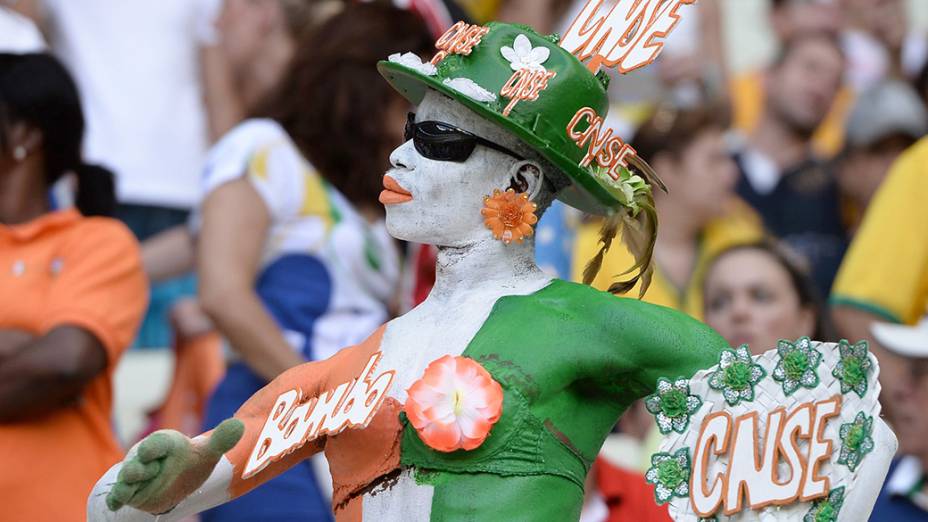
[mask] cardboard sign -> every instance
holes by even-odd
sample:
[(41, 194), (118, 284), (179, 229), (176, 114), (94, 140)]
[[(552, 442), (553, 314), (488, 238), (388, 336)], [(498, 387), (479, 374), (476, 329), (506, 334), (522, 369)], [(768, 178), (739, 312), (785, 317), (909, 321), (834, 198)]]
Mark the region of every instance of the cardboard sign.
[(393, 380), (395, 371), (384, 371), (374, 378), (373, 373), (383, 353), (377, 352), (371, 356), (359, 378), (338, 385), (335, 389), (326, 391), (316, 397), (304, 398), (301, 390), (294, 389), (281, 394), (275, 403), (244, 469), (242, 478), (247, 479), (263, 469), (272, 462), (323, 435), (334, 435), (346, 429), (366, 427), (380, 407)]
[[(875, 428), (880, 412), (877, 362), (864, 343), (817, 343), (804, 338), (794, 342), (780, 341), (778, 348), (753, 357), (746, 346), (723, 353), (719, 364), (688, 379), (662, 380), (656, 393), (646, 399), (647, 409), (657, 416), (659, 427), (666, 435), (645, 477), (654, 485), (658, 503), (670, 503), (670, 514), (676, 521), (725, 520), (852, 520), (837, 517), (845, 500), (859, 494), (876, 494), (857, 488), (879, 489), (880, 478), (866, 477), (861, 487), (862, 470), (884, 457), (874, 455), (875, 446), (883, 441)], [(827, 517), (818, 514), (828, 509)]]
[(587, 65), (592, 72), (597, 73), (601, 66), (614, 67), (623, 74), (652, 63), (662, 51), (664, 43), (659, 40), (668, 35), (680, 20), (679, 8), (687, 4), (692, 4), (697, 0), (614, 0), (614, 6), (606, 12), (602, 8), (605, 0), (588, 0), (586, 5), (561, 39), (560, 45), (583, 61), (588, 61)]

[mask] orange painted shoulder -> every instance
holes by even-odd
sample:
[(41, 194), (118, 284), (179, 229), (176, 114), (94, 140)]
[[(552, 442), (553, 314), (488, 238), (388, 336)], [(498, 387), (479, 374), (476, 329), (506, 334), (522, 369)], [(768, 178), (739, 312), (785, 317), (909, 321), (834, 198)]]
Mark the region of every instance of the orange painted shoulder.
[[(344, 348), (328, 359), (306, 363), (286, 371), (250, 398), (234, 415), (245, 423), (245, 433), (236, 447), (226, 454), (234, 468), (230, 491), (234, 496), (238, 496), (276, 476), (297, 463), (324, 449), (330, 437), (323, 435), (313, 439), (300, 442), (278, 458), (272, 459), (257, 472), (245, 474), (246, 464), (257, 446), (263, 442), (262, 431), (269, 418), (273, 414), (272, 410), (281, 396), (296, 390), (301, 398), (301, 405), (334, 390), (340, 385), (354, 381), (364, 372), (373, 356), (380, 351), (382, 336), (387, 326), (383, 325), (358, 345)], [(371, 373), (379, 372), (380, 368), (372, 368)], [(390, 410), (394, 405), (386, 405), (383, 409)], [(381, 419), (376, 425), (382, 425), (385, 419)]]

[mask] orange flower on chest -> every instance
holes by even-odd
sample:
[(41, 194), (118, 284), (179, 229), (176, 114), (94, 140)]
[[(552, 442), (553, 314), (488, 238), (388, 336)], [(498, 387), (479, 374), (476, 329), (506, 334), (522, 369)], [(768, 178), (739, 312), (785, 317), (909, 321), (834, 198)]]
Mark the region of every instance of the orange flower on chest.
[(481, 211), (486, 227), (491, 230), (495, 238), (501, 240), (506, 244), (513, 242), (522, 243), (523, 239), (534, 235), (532, 226), (539, 220), (535, 214), (538, 205), (529, 201), (526, 194), (516, 194), (512, 188), (503, 192), (497, 189), (492, 196), (484, 197), (484, 207)]
[(446, 355), (430, 363), (422, 377), (407, 390), (408, 397), (404, 408), (407, 417), (423, 442), (430, 447), (441, 452), (449, 452), (461, 449), (471, 450), (480, 446), (488, 436), (492, 427), (500, 418), (503, 399), (502, 388), (480, 364), (466, 357)]

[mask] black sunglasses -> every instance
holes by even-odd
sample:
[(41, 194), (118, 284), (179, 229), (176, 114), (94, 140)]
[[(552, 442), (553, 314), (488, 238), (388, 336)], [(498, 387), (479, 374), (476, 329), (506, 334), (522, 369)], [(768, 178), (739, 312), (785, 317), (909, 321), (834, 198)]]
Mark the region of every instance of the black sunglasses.
[(434, 121), (415, 122), (415, 113), (409, 113), (405, 129), (405, 141), (412, 140), (417, 151), (426, 158), (438, 161), (465, 162), (479, 144), (521, 160), (526, 158), (498, 144), (446, 123)]

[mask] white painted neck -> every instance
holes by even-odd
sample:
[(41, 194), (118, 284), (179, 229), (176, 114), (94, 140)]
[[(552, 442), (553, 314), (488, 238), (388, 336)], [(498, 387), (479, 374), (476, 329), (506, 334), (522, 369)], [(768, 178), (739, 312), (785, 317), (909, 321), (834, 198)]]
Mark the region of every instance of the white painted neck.
[(434, 301), (449, 301), (464, 293), (479, 292), (485, 289), (493, 293), (492, 288), (498, 289), (499, 296), (520, 292), (526, 283), (542, 283), (551, 279), (535, 265), (533, 239), (527, 238), (522, 244), (512, 243), (507, 245), (497, 239), (487, 238), (461, 247), (439, 247), (436, 269), (436, 282), (428, 299)]

